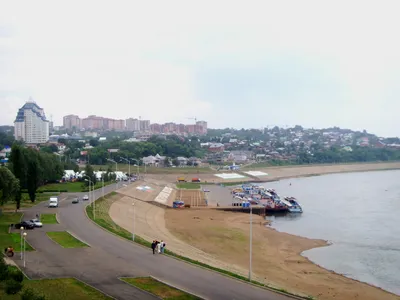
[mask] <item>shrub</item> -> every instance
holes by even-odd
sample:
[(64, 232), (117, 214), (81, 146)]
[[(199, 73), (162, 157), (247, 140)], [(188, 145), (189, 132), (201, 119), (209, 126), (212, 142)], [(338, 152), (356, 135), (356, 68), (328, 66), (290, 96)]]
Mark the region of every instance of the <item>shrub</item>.
[(12, 279), (9, 279), (5, 281), (5, 290), (6, 294), (13, 295), (18, 293), (22, 288), (22, 283), (20, 282), (18, 282)]
[(11, 279), (12, 279), (18, 282), (22, 282), (24, 279), (24, 274), (19, 270), (9, 270), (9, 274), (8, 278)]
[(8, 278), (8, 267), (5, 262), (3, 257), (1, 255), (0, 260), (0, 281), (3, 281)]
[(34, 291), (33, 289), (29, 288), (27, 289), (25, 289), (21, 295), (21, 300), (45, 300), (45, 297), (41, 295), (37, 295)]

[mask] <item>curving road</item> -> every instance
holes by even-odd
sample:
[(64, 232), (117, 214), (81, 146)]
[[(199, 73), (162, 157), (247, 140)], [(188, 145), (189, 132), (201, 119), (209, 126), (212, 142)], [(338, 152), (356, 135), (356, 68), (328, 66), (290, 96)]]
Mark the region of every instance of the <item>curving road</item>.
[[(85, 216), (83, 203), (73, 204), (71, 202), (74, 195), (84, 195), (80, 193), (61, 196), (62, 200), (58, 209), (58, 219), (61, 224), (47, 225), (41, 229), (36, 229), (29, 233), (28, 240), (37, 251), (27, 254), (27, 264), (26, 273), (32, 278), (67, 277), (75, 277), (118, 299), (158, 299), (152, 296), (126, 284), (119, 280), (118, 277), (152, 276), (176, 287), (195, 294), (205, 299), (242, 299), (283, 300), (294, 299), (288, 296), (282, 295), (238, 281), (208, 270), (162, 255), (153, 255), (151, 249), (146, 249), (109, 233), (100, 228)], [(72, 234), (88, 244), (91, 248), (71, 249), (64, 249), (47, 238), (45, 231), (55, 231), (57, 230), (67, 230)], [(27, 219), (38, 212), (55, 211), (46, 207), (42, 204), (25, 212)], [(115, 185), (105, 187), (105, 194), (115, 190)], [(95, 192), (95, 199), (101, 196), (101, 189)], [(22, 264), (17, 258), (16, 263)]]

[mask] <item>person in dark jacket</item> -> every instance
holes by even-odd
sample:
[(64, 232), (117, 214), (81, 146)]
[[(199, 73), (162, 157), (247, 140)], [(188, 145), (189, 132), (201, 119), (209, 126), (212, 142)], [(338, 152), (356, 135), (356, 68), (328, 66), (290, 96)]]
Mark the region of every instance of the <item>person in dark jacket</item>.
[(157, 245), (156, 241), (154, 239), (151, 245), (152, 251), (153, 249), (153, 254), (155, 254), (156, 245)]

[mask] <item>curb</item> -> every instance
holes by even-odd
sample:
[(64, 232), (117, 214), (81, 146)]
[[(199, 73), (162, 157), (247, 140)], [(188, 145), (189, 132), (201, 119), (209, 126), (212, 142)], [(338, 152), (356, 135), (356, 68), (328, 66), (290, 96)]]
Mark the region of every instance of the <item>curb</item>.
[[(263, 286), (255, 284), (251, 282), (240, 279), (218, 271), (187, 261), (171, 255), (165, 254), (168, 257), (191, 265), (214, 273), (243, 283), (251, 285), (251, 286), (266, 290), (277, 294), (293, 298), (293, 299), (304, 300), (308, 298), (300, 296), (299, 296), (278, 291), (268, 287), (269, 286)], [(86, 216), (91, 222), (104, 231), (117, 237), (122, 240), (127, 241), (133, 244), (141, 247), (148, 250), (149, 248), (143, 245), (128, 239), (122, 237), (117, 234), (110, 231), (99, 225), (89, 217), (87, 213), (86, 208), (88, 205), (84, 206), (84, 211)]]
[[(162, 300), (163, 298), (160, 297), (154, 294), (142, 289), (127, 282), (121, 279), (126, 278), (136, 278), (134, 277), (117, 277), (117, 279), (124, 283), (145, 293), (154, 297)], [(151, 277), (153, 276), (148, 276)]]
[(175, 286), (164, 281), (157, 278), (158, 277), (150, 276), (152, 278), (157, 281), (159, 281), (159, 282), (176, 289), (179, 290), (180, 290), (190, 295), (192, 295), (196, 297), (201, 299), (202, 300), (209, 300), (208, 298), (201, 296), (198, 295), (192, 292), (190, 292), (186, 290)]
[(89, 247), (90, 247), (92, 246), (88, 243), (79, 238), (74, 234), (67, 230), (65, 231), (68, 233), (73, 237), (79, 241), (83, 243)]

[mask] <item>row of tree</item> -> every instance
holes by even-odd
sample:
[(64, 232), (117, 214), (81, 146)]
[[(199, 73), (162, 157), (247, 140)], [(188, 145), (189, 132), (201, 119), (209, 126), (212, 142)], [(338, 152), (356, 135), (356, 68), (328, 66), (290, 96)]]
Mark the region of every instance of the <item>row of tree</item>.
[(339, 163), (362, 162), (387, 161), (396, 161), (400, 160), (400, 150), (395, 149), (383, 148), (355, 147), (353, 147), (352, 151), (346, 151), (336, 147), (332, 147), (329, 149), (320, 149), (314, 152), (303, 152), (299, 153), (298, 158), (296, 162), (300, 164), (325, 163)]
[(27, 190), (29, 197), (33, 203), (36, 199), (36, 193), (38, 188), (44, 184), (60, 180), (64, 173), (64, 167), (56, 155), (38, 151), (32, 148), (26, 148), (22, 145), (14, 144), (11, 151), (10, 161), (7, 167), (0, 167), (0, 189), (1, 201), (4, 202), (14, 199), (19, 210), (21, 198), (22, 190)]

